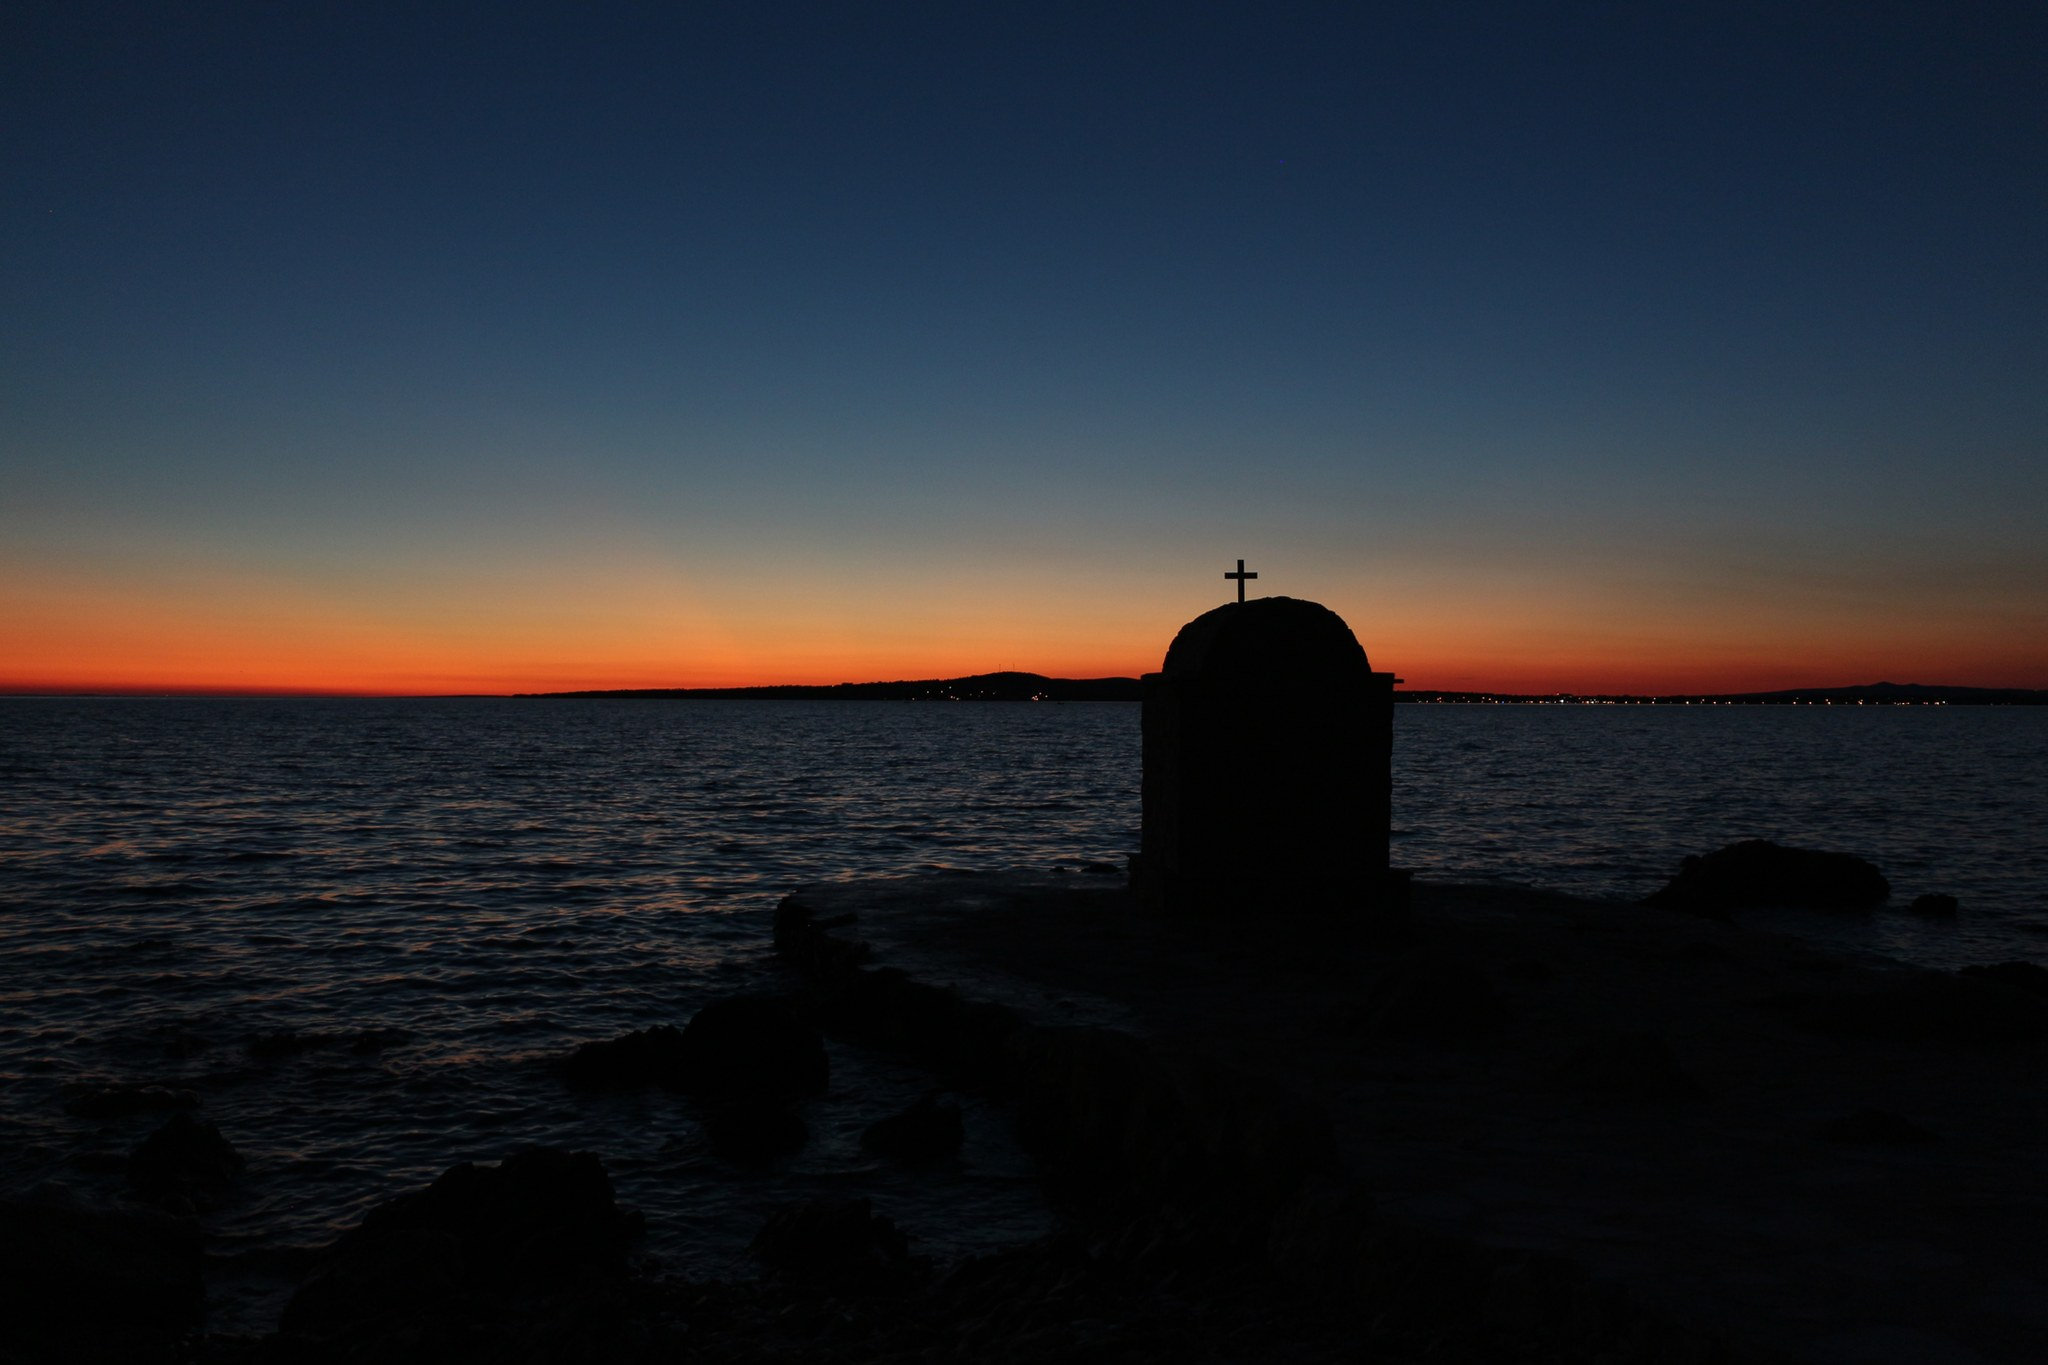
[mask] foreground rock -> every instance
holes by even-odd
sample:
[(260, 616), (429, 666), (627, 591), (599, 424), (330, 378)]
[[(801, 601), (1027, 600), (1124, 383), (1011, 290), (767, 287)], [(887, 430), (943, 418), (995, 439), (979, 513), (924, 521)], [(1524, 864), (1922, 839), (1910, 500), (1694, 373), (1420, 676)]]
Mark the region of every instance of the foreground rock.
[(1662, 1035), (1634, 1029), (1601, 1029), (1573, 1049), (1553, 1073), (1553, 1081), (1567, 1091), (1621, 1101), (1660, 1104), (1700, 1098), (1704, 1093), (1701, 1086), (1683, 1067)]
[(2021, 1050), (2048, 1042), (2048, 994), (2033, 988), (2035, 982), (2048, 979), (2048, 972), (2031, 964), (2012, 963), (1990, 968), (1966, 968), (1959, 972), (1902, 972), (1820, 988), (1791, 991), (1767, 997), (1763, 1003), (1781, 1012), (1800, 1027), (1821, 1034), (1895, 1044), (1918, 1044), (1992, 1050)]
[(198, 1224), (153, 1210), (87, 1204), (56, 1195), (48, 1199), (0, 1200), (0, 1353), (9, 1362), (167, 1359), (171, 1343), (199, 1328), (205, 1306)]
[(940, 1103), (936, 1094), (926, 1094), (905, 1111), (870, 1124), (863, 1132), (861, 1142), (863, 1149), (910, 1164), (929, 1163), (957, 1153), (964, 1140), (964, 1125), (958, 1105)]
[(1938, 1141), (1936, 1133), (1904, 1117), (1885, 1111), (1866, 1107), (1855, 1112), (1817, 1125), (1815, 1134), (1827, 1141), (1849, 1144), (1914, 1145)]
[[(788, 955), (838, 1000), (879, 999), (892, 1008), (849, 1013), (878, 1037), (948, 1064), (968, 1036), (1002, 1037), (1000, 1079), (1064, 1210), (1132, 1214), (1134, 1249), (1115, 1272), (1170, 1267), (1176, 1293), (1270, 1275), (1352, 1315), (1352, 1359), (2033, 1362), (2048, 1358), (2048, 1203), (2038, 1181), (2048, 1120), (2048, 975), (2024, 966), (1928, 973), (1829, 956), (1773, 933), (1508, 886), (1415, 886), (1405, 940), (1297, 935), (1137, 915), (1112, 885), (1020, 875), (911, 878), (804, 888), (777, 915)], [(1300, 1358), (1201, 1333), (1185, 1358)], [(1279, 1090), (1310, 1100), (1331, 1122), (1294, 1121)], [(1381, 1331), (1396, 1321), (1420, 1334), (1379, 1351)], [(1086, 1248), (1122, 1237), (1092, 1220)], [(976, 1022), (996, 1009), (1011, 1016), (1001, 1034)], [(1034, 1333), (1041, 1324), (998, 1311), (992, 1319)], [(1085, 1337), (1072, 1345), (1114, 1359), (1115, 1348)]]
[(281, 1323), (287, 1337), (335, 1346), (350, 1359), (520, 1358), (513, 1347), (530, 1334), (554, 1331), (624, 1279), (627, 1243), (639, 1232), (639, 1219), (617, 1207), (608, 1175), (597, 1156), (547, 1148), (528, 1148), (493, 1166), (459, 1165), (424, 1188), (373, 1208), (358, 1227), (343, 1235), (289, 1301)]
[(1769, 906), (1838, 911), (1866, 911), (1881, 905), (1891, 895), (1888, 881), (1874, 865), (1851, 854), (1785, 847), (1764, 839), (1733, 843), (1705, 856), (1684, 858), (1680, 872), (1664, 888), (1645, 899), (1644, 904), (1712, 914), (1743, 908)]
[(705, 1110), (701, 1124), (713, 1154), (734, 1164), (755, 1168), (766, 1167), (803, 1149), (809, 1138), (808, 1126), (788, 1103), (771, 1097), (751, 1096), (710, 1105)]
[(183, 1199), (200, 1209), (217, 1207), (240, 1177), (245, 1163), (215, 1125), (180, 1112), (174, 1114), (131, 1153), (126, 1170), (131, 1187), (146, 1197)]
[(884, 1291), (907, 1284), (917, 1268), (908, 1251), (908, 1239), (890, 1219), (874, 1213), (867, 1199), (816, 1199), (784, 1206), (770, 1215), (749, 1249), (771, 1275), (814, 1286), (826, 1286), (849, 1293)]
[(664, 1025), (581, 1045), (560, 1064), (565, 1082), (578, 1089), (607, 1090), (656, 1085), (711, 1100), (770, 1097), (792, 1099), (823, 1093), (829, 1080), (829, 1065), (821, 1036), (786, 1001), (766, 996), (744, 996), (707, 1004), (681, 1030)]
[(1349, 1007), (1332, 1025), (1337, 1032), (1364, 1038), (1427, 1038), (1450, 1042), (1468, 1042), (1496, 1037), (1509, 1023), (1511, 1013), (1504, 997), (1482, 968), (1451, 955), (1422, 952), (1404, 955), (1379, 974), (1356, 1005)]
[(707, 1099), (770, 1095), (795, 1098), (823, 1093), (829, 1081), (829, 1066), (821, 1035), (798, 1017), (790, 1003), (770, 997), (746, 996), (715, 1002), (698, 1011), (683, 1031), (678, 1045), (679, 1089)]
[(680, 1089), (683, 1076), (681, 1031), (672, 1026), (662, 1025), (630, 1033), (617, 1038), (580, 1044), (561, 1065), (562, 1078), (573, 1088), (588, 1090), (615, 1090), (657, 1085)]
[(2031, 962), (2010, 961), (1991, 965), (1961, 968), (1962, 976), (1976, 980), (1994, 982), (2031, 996), (2048, 998), (2048, 969)]

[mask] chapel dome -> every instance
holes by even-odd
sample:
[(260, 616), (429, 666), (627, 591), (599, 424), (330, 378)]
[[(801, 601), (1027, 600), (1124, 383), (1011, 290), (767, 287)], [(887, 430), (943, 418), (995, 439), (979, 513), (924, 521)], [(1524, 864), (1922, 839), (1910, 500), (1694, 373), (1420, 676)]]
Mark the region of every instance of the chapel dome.
[(1367, 676), (1371, 671), (1365, 652), (1341, 616), (1316, 602), (1279, 596), (1225, 604), (1199, 616), (1182, 628), (1168, 649), (1161, 671), (1168, 678), (1232, 682), (1330, 680)]

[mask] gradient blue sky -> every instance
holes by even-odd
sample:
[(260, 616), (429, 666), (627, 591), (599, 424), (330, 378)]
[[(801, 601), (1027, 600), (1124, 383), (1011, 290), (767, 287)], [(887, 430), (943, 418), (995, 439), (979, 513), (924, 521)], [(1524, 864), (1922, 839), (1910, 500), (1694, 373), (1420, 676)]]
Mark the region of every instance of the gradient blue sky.
[(1227, 596), (1220, 572), (1244, 555), (1267, 591), (1321, 599), (1348, 618), (1377, 664), (1421, 686), (1660, 691), (1906, 679), (2048, 687), (2048, 9), (2038, 5), (119, 5), (12, 5), (0, 23), (0, 640), (0, 686), (294, 687), (450, 691), (927, 676), (1002, 667), (1122, 674), (1154, 667), (1178, 624)]

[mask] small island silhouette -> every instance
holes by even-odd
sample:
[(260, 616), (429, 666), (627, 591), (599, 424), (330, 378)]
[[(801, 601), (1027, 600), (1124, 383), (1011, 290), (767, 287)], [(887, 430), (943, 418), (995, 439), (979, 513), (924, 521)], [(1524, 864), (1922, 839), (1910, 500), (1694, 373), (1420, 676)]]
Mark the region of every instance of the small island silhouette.
[(800, 700), (993, 701), (1138, 701), (1141, 687), (1136, 678), (1062, 679), (1029, 672), (1005, 671), (943, 679), (852, 682), (824, 685), (795, 684), (708, 688), (611, 689), (515, 694), (542, 699), (745, 699)]

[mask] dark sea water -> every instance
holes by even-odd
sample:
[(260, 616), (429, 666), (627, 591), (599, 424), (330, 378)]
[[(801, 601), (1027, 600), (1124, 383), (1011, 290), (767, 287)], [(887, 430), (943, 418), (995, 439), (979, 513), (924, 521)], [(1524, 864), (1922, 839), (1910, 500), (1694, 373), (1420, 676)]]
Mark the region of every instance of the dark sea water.
[[(55, 1182), (92, 1195), (118, 1191), (123, 1156), (162, 1115), (94, 1121), (65, 1113), (66, 1098), (118, 1081), (189, 1087), (250, 1164), (242, 1191), (206, 1224), (222, 1263), (217, 1324), (259, 1327), (286, 1279), (262, 1273), (263, 1253), (322, 1242), (375, 1202), (465, 1159), (493, 1160), (530, 1141), (599, 1151), (626, 1202), (648, 1213), (651, 1251), (694, 1274), (731, 1271), (762, 1211), (778, 1200), (830, 1191), (866, 1194), (941, 1257), (1034, 1234), (1047, 1216), (999, 1115), (969, 1105), (970, 1143), (958, 1169), (909, 1180), (858, 1151), (860, 1128), (912, 1101), (930, 1081), (911, 1068), (835, 1045), (833, 1093), (806, 1108), (814, 1139), (788, 1172), (752, 1177), (721, 1166), (706, 1152), (688, 1101), (663, 1094), (593, 1097), (566, 1092), (548, 1066), (577, 1042), (686, 1018), (706, 1001), (773, 981), (767, 919), (781, 894), (808, 881), (934, 869), (1119, 863), (1138, 841), (1138, 709), (1128, 704), (978, 705), (804, 702), (270, 701), (0, 699), (0, 1189)], [(1929, 925), (1896, 909), (1865, 918), (1780, 917), (1784, 926), (1840, 947), (1934, 965), (2048, 957), (2048, 709), (1406, 707), (1396, 712), (1396, 862), (1430, 878), (1514, 880), (1595, 895), (1641, 897), (1689, 854), (1750, 836), (1859, 852), (1888, 872), (1897, 907), (1930, 890), (1960, 897), (1961, 921)]]

